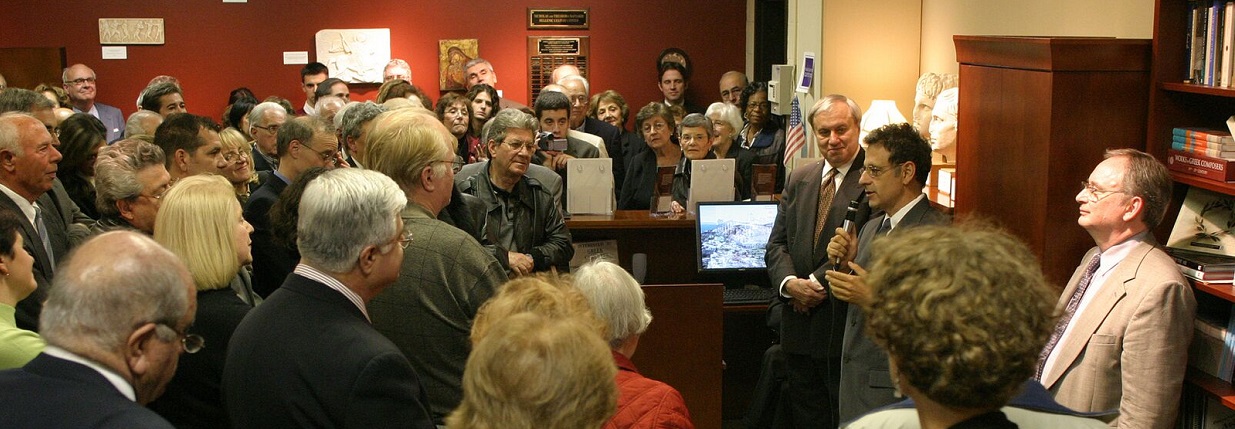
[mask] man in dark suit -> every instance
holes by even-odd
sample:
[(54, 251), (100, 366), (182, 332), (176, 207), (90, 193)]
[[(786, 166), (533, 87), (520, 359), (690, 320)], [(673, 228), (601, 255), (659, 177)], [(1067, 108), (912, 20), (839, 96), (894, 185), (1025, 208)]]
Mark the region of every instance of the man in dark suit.
[(278, 167), (277, 138), (279, 129), (288, 120), (285, 108), (276, 103), (270, 102), (263, 102), (254, 107), (248, 115), (250, 126), (248, 133), (255, 139), (252, 143), (252, 152), (253, 168), (255, 172), (272, 171)]
[(620, 141), (621, 130), (616, 127), (598, 119), (588, 116), (590, 88), (588, 80), (581, 76), (574, 74), (568, 75), (555, 82), (563, 88), (563, 93), (568, 97), (571, 104), (570, 118), (570, 128), (579, 131), (596, 136), (602, 139), (607, 154), (613, 161), (612, 170), (616, 184), (621, 184), (624, 179), (625, 171), (625, 155)]
[(46, 350), (22, 368), (0, 372), (0, 427), (117, 428), (172, 428), (169, 423), (143, 406), (158, 397), (175, 372), (180, 352), (197, 352), (204, 345), (199, 336), (186, 333), (196, 314), (196, 293), (190, 275), (178, 258), (150, 238), (136, 232), (114, 231), (89, 240), (62, 266), (42, 314), (43, 336), (47, 343)]
[(122, 112), (115, 107), (94, 101), (97, 95), (96, 76), (93, 70), (82, 64), (76, 64), (64, 69), (62, 76), (63, 88), (69, 96), (72, 105), (63, 107), (70, 107), (76, 112), (89, 114), (99, 119), (105, 125), (107, 142), (111, 143), (122, 138), (125, 127), (125, 120)]
[(36, 331), (40, 312), (47, 295), (57, 260), (65, 256), (70, 246), (67, 225), (72, 221), (62, 216), (51, 190), (54, 185), (56, 168), (61, 156), (55, 147), (55, 140), (39, 120), (24, 114), (11, 113), (0, 118), (0, 136), (16, 138), (0, 140), (0, 210), (12, 211), (25, 221), (20, 231), (26, 251), (34, 257), (34, 274), (38, 288), (29, 296), (18, 303), (15, 318), (19, 328)]
[[(790, 305), (783, 306), (781, 334), (789, 383), (788, 392), (793, 426), (799, 428), (836, 428), (839, 423), (837, 416), (837, 392), (839, 384), (839, 363), (846, 303), (829, 298), (823, 284), (825, 271), (832, 268), (826, 250), (830, 233), (843, 224), (849, 203), (865, 194), (859, 182), (865, 155), (858, 143), (861, 112), (856, 103), (842, 95), (829, 95), (819, 100), (809, 111), (808, 120), (815, 135), (824, 160), (795, 169), (783, 192), (765, 257), (772, 283), (777, 286), (781, 299)], [(862, 199), (855, 220), (860, 225), (869, 217), (870, 208)]]
[(245, 317), (232, 336), (222, 382), (223, 399), (234, 427), (300, 427), (307, 426), (347, 428), (410, 427), (434, 429), (427, 410), (425, 393), (408, 360), (394, 344), (372, 327), (365, 305), (398, 278), (404, 250), (413, 238), (405, 234), (400, 214), (408, 200), (392, 179), (371, 170), (341, 169), (325, 173), (307, 185), (300, 209), (300, 225), (312, 225), (297, 232), (301, 262), (278, 290)]
[(839, 418), (843, 423), (852, 420), (869, 411), (898, 401), (888, 367), (888, 356), (865, 332), (865, 315), (861, 307), (871, 303), (872, 294), (865, 282), (865, 268), (872, 259), (871, 244), (876, 238), (920, 225), (947, 224), (951, 218), (932, 207), (923, 190), (931, 169), (931, 147), (909, 123), (885, 125), (871, 132), (864, 140), (867, 145), (865, 163), (859, 182), (865, 189), (870, 207), (883, 212), (867, 221), (855, 239), (847, 230), (838, 228), (828, 247), (829, 259), (843, 261), (853, 260), (827, 272), (826, 277), (834, 298), (849, 303), (843, 338), (839, 393)]
[(317, 117), (299, 117), (284, 123), (279, 130), (277, 145), (280, 163), (270, 178), (252, 194), (243, 211), (243, 217), (253, 226), (252, 241), (253, 271), (252, 282), (254, 291), (265, 298), (282, 284), (287, 275), (296, 266), (296, 258), (292, 250), (279, 243), (272, 234), (269, 211), (285, 188), (300, 177), (303, 172), (314, 167), (332, 169), (338, 146), (337, 137), (328, 128), (326, 123)]

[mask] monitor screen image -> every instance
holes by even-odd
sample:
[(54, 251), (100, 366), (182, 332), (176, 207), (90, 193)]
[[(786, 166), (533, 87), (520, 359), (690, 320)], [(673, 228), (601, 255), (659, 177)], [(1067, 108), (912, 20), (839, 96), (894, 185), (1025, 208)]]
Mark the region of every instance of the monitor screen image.
[(712, 272), (766, 270), (765, 250), (777, 213), (777, 202), (715, 202), (713, 203), (699, 203), (696, 219), (696, 231), (698, 250), (698, 267), (700, 272)]

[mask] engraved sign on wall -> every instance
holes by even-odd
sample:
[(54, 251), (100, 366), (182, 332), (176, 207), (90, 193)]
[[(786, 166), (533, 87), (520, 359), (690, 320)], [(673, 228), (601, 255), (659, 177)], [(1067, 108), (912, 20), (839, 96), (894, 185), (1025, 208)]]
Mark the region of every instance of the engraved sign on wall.
[(99, 30), (100, 44), (127, 45), (159, 45), (165, 43), (164, 22), (163, 18), (99, 18)]
[(588, 29), (590, 21), (589, 16), (591, 10), (587, 8), (581, 9), (530, 8), (528, 9), (528, 29)]
[(326, 29), (316, 32), (315, 39), (317, 61), (326, 65), (329, 70), (329, 75), (349, 83), (382, 83), (382, 70), (390, 58), (390, 31), (387, 27), (378, 29)]
[(554, 69), (561, 65), (570, 64), (579, 68), (583, 77), (589, 77), (589, 38), (585, 36), (557, 37), (536, 36), (528, 36), (529, 67), (529, 95), (528, 104), (532, 104), (542, 88), (551, 83), (550, 78)]

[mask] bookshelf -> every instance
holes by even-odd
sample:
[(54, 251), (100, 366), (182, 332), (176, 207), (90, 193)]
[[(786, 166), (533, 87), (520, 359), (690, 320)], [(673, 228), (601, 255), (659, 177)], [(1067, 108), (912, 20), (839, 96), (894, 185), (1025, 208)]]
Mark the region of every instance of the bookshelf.
[[(1226, 118), (1235, 113), (1235, 88), (1224, 88), (1185, 83), (1189, 61), (1186, 50), (1190, 17), (1189, 2), (1185, 0), (1157, 0), (1155, 4), (1154, 33), (1151, 58), (1151, 78), (1146, 143), (1146, 151), (1165, 162), (1170, 145), (1172, 129), (1176, 127), (1199, 126), (1224, 129)], [(1173, 207), (1165, 219), (1174, 219), (1190, 185), (1221, 193), (1235, 195), (1235, 183), (1228, 183), (1172, 172), (1176, 185)], [(1235, 409), (1235, 386), (1190, 367), (1185, 382), (1216, 398), (1226, 407)], [(1192, 283), (1197, 294), (1206, 294), (1235, 304), (1235, 287), (1227, 284), (1214, 284), (1196, 281)], [(1156, 230), (1159, 238), (1167, 238), (1172, 222), (1165, 222)]]

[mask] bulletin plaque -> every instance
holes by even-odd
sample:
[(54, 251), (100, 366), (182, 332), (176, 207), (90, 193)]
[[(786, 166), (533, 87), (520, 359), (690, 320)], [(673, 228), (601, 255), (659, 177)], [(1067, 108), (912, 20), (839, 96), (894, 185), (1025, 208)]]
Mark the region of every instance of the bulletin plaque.
[(540, 89), (546, 85), (552, 83), (550, 78), (553, 70), (562, 65), (569, 64), (579, 67), (582, 77), (589, 78), (588, 58), (589, 54), (589, 38), (585, 36), (528, 36), (529, 68), (529, 96), (527, 104), (531, 105), (539, 94)]
[(576, 9), (542, 8), (528, 8), (528, 29), (538, 29), (542, 30), (555, 29), (588, 29), (590, 21), (590, 8)]

